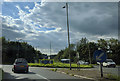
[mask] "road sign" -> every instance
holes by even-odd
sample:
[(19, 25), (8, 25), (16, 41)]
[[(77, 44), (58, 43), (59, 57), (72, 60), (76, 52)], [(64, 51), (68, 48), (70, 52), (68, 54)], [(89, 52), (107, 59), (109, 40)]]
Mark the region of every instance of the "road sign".
[(77, 51), (76, 55), (79, 60), (79, 53)]
[(102, 63), (103, 62), (107, 59), (107, 57), (106, 53), (102, 50), (96, 50), (94, 53), (94, 59), (98, 62)]
[(103, 76), (102, 63), (102, 62), (106, 61), (107, 56), (105, 52), (102, 50), (96, 50), (94, 53), (94, 59), (98, 62), (100, 62), (100, 66), (101, 74), (101, 79)]

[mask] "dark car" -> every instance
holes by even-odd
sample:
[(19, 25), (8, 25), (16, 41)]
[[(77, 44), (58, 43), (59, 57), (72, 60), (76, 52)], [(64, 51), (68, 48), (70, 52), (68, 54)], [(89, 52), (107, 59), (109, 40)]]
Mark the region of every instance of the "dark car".
[(24, 72), (28, 73), (29, 69), (29, 68), (27, 60), (26, 60), (23, 58), (19, 58), (15, 60), (14, 65), (12, 69), (12, 70), (14, 73), (19, 72)]

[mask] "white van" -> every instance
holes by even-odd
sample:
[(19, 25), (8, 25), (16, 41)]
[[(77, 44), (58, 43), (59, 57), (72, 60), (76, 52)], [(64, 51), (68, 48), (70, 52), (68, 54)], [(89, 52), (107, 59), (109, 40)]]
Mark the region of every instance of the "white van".
[(105, 60), (107, 61), (103, 62), (103, 66), (108, 67), (114, 67), (115, 68), (116, 67), (116, 63), (112, 61), (114, 60), (111, 59), (107, 59)]

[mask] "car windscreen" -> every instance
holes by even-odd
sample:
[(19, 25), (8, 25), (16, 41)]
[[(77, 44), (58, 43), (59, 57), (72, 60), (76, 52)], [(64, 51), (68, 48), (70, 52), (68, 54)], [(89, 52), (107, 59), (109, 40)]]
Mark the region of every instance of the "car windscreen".
[(105, 61), (109, 62), (113, 62), (113, 60), (109, 60), (111, 59)]

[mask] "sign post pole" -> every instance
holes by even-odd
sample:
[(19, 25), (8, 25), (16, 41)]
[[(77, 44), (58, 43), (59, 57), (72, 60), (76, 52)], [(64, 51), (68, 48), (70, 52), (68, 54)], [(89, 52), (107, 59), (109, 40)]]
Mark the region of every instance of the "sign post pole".
[(77, 63), (77, 69), (80, 70), (80, 68), (79, 57), (80, 57), (78, 52), (76, 53), (77, 55), (78, 60)]
[(100, 63), (100, 67), (101, 75), (101, 79), (103, 76), (103, 72), (102, 67), (102, 63)]

